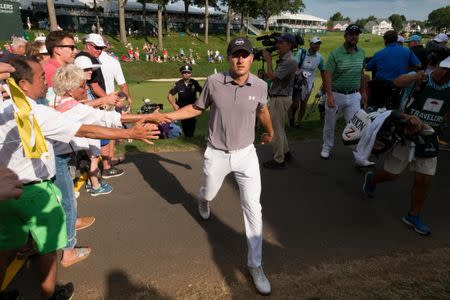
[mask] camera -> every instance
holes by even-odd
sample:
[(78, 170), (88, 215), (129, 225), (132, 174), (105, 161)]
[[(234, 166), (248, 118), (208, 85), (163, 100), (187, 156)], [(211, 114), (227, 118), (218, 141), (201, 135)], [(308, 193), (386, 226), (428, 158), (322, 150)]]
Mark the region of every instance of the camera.
[[(258, 41), (262, 41), (262, 45), (266, 47), (265, 49), (269, 52), (271, 53), (277, 50), (276, 44), (277, 42), (277, 38), (281, 36), (282, 34), (283, 33), (276, 32), (271, 34), (260, 36), (255, 39)], [(299, 33), (293, 34), (295, 39), (295, 44), (293, 45), (293, 49), (297, 48), (300, 46), (304, 45), (304, 39), (302, 35), (298, 32)], [(253, 51), (254, 59), (257, 60), (262, 60), (263, 56), (262, 57), (263, 50), (254, 48)]]
[(141, 114), (148, 114), (152, 113), (157, 109), (163, 110), (163, 104), (161, 104), (151, 103), (151, 100), (147, 98), (145, 99), (143, 99), (143, 104), (140, 108), (138, 113)]

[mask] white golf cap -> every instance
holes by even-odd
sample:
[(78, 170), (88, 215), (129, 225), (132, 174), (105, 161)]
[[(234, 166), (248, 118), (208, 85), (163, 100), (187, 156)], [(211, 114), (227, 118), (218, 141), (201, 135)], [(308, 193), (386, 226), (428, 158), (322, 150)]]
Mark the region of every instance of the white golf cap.
[(437, 34), (433, 40), (440, 43), (445, 42), (449, 41), (448, 40), (448, 36), (447, 35), (443, 33), (438, 33), (440, 34)]
[(405, 41), (404, 37), (400, 35), (398, 35), (397, 42), (400, 43), (404, 43)]
[(85, 36), (84, 41), (84, 43), (91, 43), (98, 47), (106, 47), (106, 46), (101, 35), (93, 33), (92, 33)]
[(447, 57), (447, 58), (440, 62), (439, 67), (446, 68), (450, 68), (450, 56)]
[(319, 37), (315, 36), (314, 38), (313, 36), (310, 40), (310, 43), (315, 43), (313, 44), (320, 43), (321, 43), (321, 41)]
[(75, 66), (76, 66), (81, 69), (85, 70), (86, 69), (96, 69), (100, 68), (100, 65), (98, 64), (92, 64), (92, 62), (89, 57), (83, 56), (78, 56), (74, 61)]

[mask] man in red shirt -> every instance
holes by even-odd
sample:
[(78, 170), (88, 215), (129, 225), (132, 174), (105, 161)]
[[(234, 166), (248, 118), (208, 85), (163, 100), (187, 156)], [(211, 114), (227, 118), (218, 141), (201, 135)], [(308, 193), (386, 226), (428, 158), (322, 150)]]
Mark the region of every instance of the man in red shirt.
[(58, 68), (66, 64), (73, 63), (75, 57), (78, 52), (75, 44), (73, 36), (69, 33), (64, 31), (53, 31), (49, 33), (46, 39), (45, 44), (49, 54), (50, 54), (51, 58), (48, 62), (43, 65), (44, 70), (45, 74), (45, 79), (48, 87), (52, 87), (52, 80), (55, 73)]

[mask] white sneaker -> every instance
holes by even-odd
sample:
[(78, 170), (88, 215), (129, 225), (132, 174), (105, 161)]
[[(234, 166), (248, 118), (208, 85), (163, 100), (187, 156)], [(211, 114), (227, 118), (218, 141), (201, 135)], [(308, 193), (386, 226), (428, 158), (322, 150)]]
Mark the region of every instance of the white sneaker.
[(200, 199), (198, 202), (198, 210), (200, 215), (202, 219), (206, 220), (209, 219), (210, 215), (209, 201), (203, 200)]
[(375, 166), (375, 162), (367, 161), (369, 160), (365, 161), (356, 161), (355, 159), (355, 166), (358, 168), (371, 168)]
[(330, 150), (328, 149), (322, 148), (322, 150), (320, 154), (320, 157), (323, 159), (328, 159), (330, 155)]
[(261, 265), (260, 267), (256, 268), (253, 268), (249, 267), (249, 271), (254, 283), (255, 287), (260, 294), (265, 295), (269, 295), (271, 292), (271, 286), (269, 281), (265, 275)]

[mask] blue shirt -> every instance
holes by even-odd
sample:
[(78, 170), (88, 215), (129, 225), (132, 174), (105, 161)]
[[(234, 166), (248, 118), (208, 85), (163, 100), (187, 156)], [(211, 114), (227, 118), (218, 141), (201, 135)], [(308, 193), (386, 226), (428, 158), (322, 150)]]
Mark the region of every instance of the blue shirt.
[(414, 66), (421, 64), (419, 60), (416, 56), (411, 50), (396, 43), (389, 44), (383, 49), (375, 53), (375, 54), (366, 65), (366, 69), (370, 71), (374, 71), (375, 75), (375, 79), (394, 80), (399, 76), (405, 74), (409, 72), (408, 68)]

